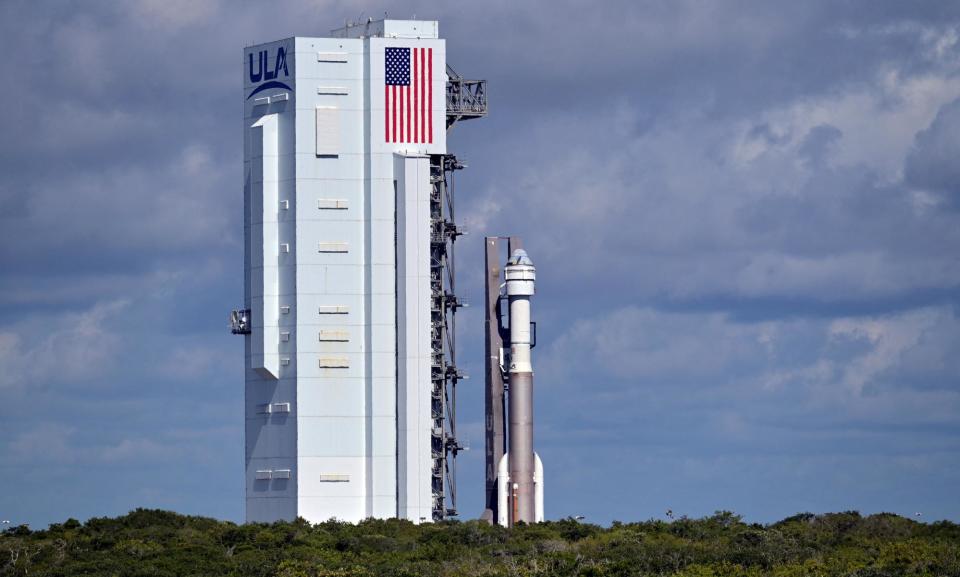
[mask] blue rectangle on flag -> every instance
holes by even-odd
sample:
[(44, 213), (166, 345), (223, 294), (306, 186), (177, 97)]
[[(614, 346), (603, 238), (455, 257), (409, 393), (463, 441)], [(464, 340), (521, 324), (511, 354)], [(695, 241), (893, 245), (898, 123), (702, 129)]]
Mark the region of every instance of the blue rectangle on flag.
[(385, 85), (395, 85), (406, 86), (410, 85), (410, 48), (387, 47), (385, 50)]

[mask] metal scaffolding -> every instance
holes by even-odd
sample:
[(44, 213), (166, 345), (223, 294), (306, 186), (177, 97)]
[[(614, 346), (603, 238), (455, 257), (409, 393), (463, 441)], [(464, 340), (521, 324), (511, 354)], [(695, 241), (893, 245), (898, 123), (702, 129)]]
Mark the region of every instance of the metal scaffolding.
[(456, 311), (465, 305), (456, 294), (455, 275), (455, 240), (465, 233), (454, 222), (454, 172), (465, 167), (454, 155), (444, 154), (431, 156), (431, 282), (432, 415), (433, 497), (433, 519), (440, 520), (457, 515), (456, 500), (456, 457), (463, 448), (456, 436), (456, 388), (459, 381), (465, 377), (456, 364)]
[[(465, 166), (452, 154), (431, 155), (430, 165), (432, 190), (430, 202), (431, 228), (431, 395), (432, 434), (431, 447), (433, 462), (432, 477), (433, 519), (438, 521), (457, 515), (456, 472), (456, 457), (463, 447), (457, 438), (456, 427), (456, 389), (459, 381), (466, 378), (456, 365), (456, 311), (465, 305), (456, 293), (455, 272), (455, 241), (465, 233), (455, 222), (455, 206), (454, 173)], [(460, 120), (484, 117), (487, 111), (485, 80), (465, 80), (448, 65), (447, 100), (447, 129)]]
[(466, 80), (448, 65), (446, 70), (448, 75), (446, 101), (447, 115), (446, 125), (448, 130), (458, 121), (487, 116), (486, 80)]

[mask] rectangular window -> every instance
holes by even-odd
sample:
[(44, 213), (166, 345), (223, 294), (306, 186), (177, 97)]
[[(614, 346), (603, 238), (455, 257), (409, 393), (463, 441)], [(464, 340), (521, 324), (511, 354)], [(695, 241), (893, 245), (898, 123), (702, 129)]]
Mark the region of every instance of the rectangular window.
[(342, 357), (323, 357), (319, 359), (319, 368), (349, 368), (348, 358)]
[(318, 200), (318, 209), (323, 210), (343, 210), (347, 209), (348, 203), (346, 199), (330, 199), (322, 198)]
[(350, 478), (348, 474), (333, 474), (328, 473), (324, 474), (319, 474), (319, 481), (324, 482), (349, 482)]
[(332, 107), (316, 107), (316, 156), (323, 157), (338, 156), (341, 151), (341, 142), (340, 109)]
[(345, 305), (324, 305), (319, 307), (319, 314), (348, 314), (348, 307)]
[(349, 342), (349, 332), (342, 330), (321, 330), (319, 333), (319, 342)]
[(348, 62), (348, 54), (345, 52), (318, 52), (317, 54), (318, 62), (340, 63), (344, 63)]
[(348, 244), (345, 242), (318, 242), (318, 252), (323, 253), (344, 253), (348, 252)]

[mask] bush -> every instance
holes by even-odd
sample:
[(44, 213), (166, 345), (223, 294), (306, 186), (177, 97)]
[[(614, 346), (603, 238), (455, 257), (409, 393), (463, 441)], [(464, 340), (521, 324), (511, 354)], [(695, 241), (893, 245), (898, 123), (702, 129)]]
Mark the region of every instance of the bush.
[(738, 515), (723, 510), (702, 519), (681, 518), (675, 521), (617, 522), (608, 528), (567, 519), (507, 529), (473, 521), (417, 525), (401, 520), (368, 520), (356, 525), (331, 520), (314, 526), (301, 519), (287, 523), (241, 525), (163, 511), (139, 509), (119, 518), (94, 518), (83, 524), (72, 518), (45, 531), (31, 531), (28, 526), (13, 527), (0, 535), (0, 577), (18, 575), (195, 575), (312, 577), (417, 576), (595, 575), (599, 576), (662, 575), (697, 577), (769, 575), (774, 577), (926, 575), (960, 575), (960, 527), (948, 521), (924, 524), (887, 513), (865, 517), (856, 512), (815, 515), (806, 512), (767, 526), (746, 524)]

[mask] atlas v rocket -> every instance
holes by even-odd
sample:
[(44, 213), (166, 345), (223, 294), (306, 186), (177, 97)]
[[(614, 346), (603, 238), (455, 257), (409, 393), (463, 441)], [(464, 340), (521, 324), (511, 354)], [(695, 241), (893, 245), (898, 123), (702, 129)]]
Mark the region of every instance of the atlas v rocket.
[[(535, 293), (535, 267), (515, 236), (508, 239), (508, 260), (503, 272), (502, 284), (499, 263), (499, 237), (486, 237), (486, 353), (486, 508), (483, 518), (502, 526), (512, 526), (518, 522), (530, 523), (544, 521), (543, 493), (544, 477), (541, 459), (534, 450), (533, 435), (533, 375), (531, 352), (536, 343), (536, 324), (531, 322), (530, 299)], [(505, 329), (502, 302), (507, 301), (508, 323)]]

